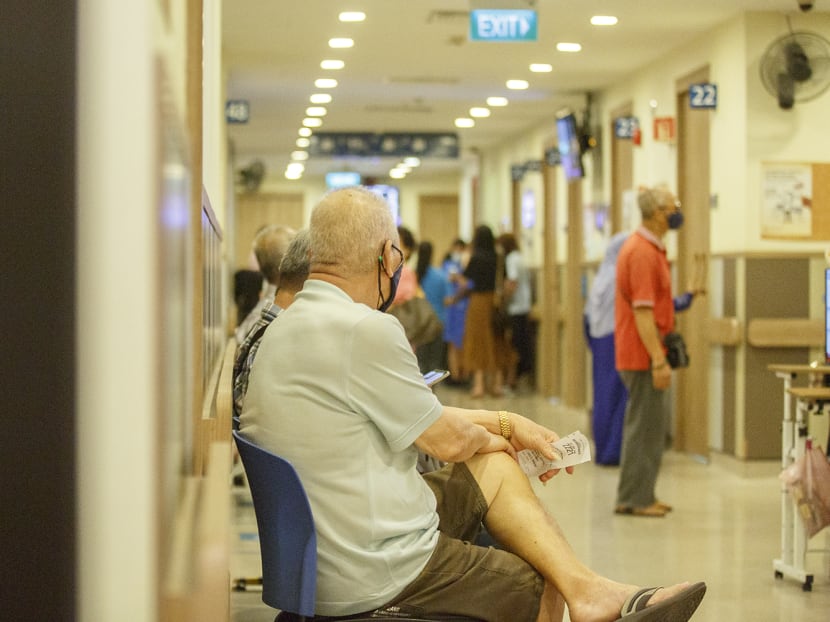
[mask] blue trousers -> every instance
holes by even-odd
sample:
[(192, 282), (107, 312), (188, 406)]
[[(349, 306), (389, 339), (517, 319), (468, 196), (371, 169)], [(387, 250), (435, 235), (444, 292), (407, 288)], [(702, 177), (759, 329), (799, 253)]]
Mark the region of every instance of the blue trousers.
[(618, 465), (620, 460), (624, 417), (628, 394), (615, 367), (615, 351), (613, 334), (598, 338), (590, 337), (589, 342), (592, 353), (593, 365), (592, 371), (593, 385), (593, 398), (592, 429), (596, 453), (594, 459), (597, 464), (606, 465)]

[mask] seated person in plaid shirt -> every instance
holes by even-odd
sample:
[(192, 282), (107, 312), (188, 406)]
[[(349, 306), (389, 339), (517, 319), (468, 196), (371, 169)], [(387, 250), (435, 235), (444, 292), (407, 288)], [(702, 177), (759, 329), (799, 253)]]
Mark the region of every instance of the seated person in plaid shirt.
[(237, 350), (233, 373), (233, 416), (238, 417), (242, 410), (243, 402), (248, 385), (248, 377), (261, 339), (267, 327), (277, 316), (281, 310), (287, 308), (292, 302), (295, 294), (301, 290), (309, 272), (309, 238), (307, 229), (295, 234), (279, 264), (279, 276), (277, 289), (273, 300), (267, 301), (257, 322), (252, 326)]

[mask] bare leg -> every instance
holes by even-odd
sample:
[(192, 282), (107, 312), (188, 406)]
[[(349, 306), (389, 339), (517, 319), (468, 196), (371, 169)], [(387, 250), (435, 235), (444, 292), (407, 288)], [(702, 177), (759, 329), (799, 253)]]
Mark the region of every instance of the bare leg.
[[(513, 459), (506, 453), (477, 454), (466, 463), (479, 485), (488, 503), (489, 509), (485, 521), (488, 530), (498, 541), (532, 565), (547, 581), (542, 610), (549, 617), (539, 619), (560, 622), (562, 618), (561, 607), (556, 606), (556, 595), (561, 594), (567, 604), (572, 622), (612, 622), (618, 619), (621, 606), (627, 597), (637, 590), (638, 586), (619, 583), (598, 575), (579, 560), (556, 522), (544, 509), (532, 489), (529, 481)], [(650, 600), (652, 604), (680, 592), (686, 583), (661, 590)]]
[(491, 392), (493, 396), (499, 397), (503, 395), (503, 373), (500, 369), (496, 369), (493, 373), (493, 380)]
[(453, 379), (460, 381), (463, 379), (459, 360), (460, 356), (459, 350), (452, 343), (448, 343), (448, 364), (449, 370)]
[(473, 371), (473, 385), (471, 391), (471, 397), (477, 398), (478, 397), (483, 397), (485, 392), (485, 385), (484, 370), (481, 369)]

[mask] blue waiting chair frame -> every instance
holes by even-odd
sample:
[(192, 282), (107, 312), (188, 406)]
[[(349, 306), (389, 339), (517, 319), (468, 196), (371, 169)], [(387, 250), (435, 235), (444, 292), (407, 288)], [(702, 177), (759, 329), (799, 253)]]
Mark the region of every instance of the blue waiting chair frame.
[(234, 430), (233, 434), (247, 475), (253, 501), (260, 539), (263, 576), (262, 600), (271, 607), (313, 618), (316, 594), (316, 574), (317, 568), (316, 535), (310, 506), (297, 473), (289, 462), (259, 447)]
[(397, 622), (449, 621), (462, 622), (476, 622), (466, 616), (444, 615), (426, 618), (410, 616), (394, 607), (342, 618), (314, 617), (317, 563), (316, 536), (311, 508), (299, 477), (290, 462), (249, 441), (238, 430), (232, 430), (248, 480), (259, 532), (262, 563), (262, 599), (264, 603), (283, 612), (277, 617), (277, 621), (310, 620), (349, 620), (353, 622), (393, 620)]

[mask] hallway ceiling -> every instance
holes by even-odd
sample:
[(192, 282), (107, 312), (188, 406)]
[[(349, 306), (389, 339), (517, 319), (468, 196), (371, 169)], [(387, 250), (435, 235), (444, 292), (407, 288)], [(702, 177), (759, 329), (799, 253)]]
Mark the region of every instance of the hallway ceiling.
[[(580, 113), (585, 109), (586, 94), (619, 82), (622, 78), (743, 11), (780, 11), (782, 35), (786, 32), (785, 14), (792, 16), (794, 28), (807, 28), (810, 16), (799, 12), (796, 0), (440, 0), (224, 0), (222, 23), (223, 52), (227, 78), (227, 99), (249, 101), (250, 118), (247, 123), (228, 125), (237, 170), (260, 158), (269, 174), (282, 176), (296, 143), (311, 93), (329, 92), (333, 98), (317, 132), (392, 133), (458, 133), (461, 147), (459, 159), (426, 158), (412, 176), (458, 170), (461, 161), (479, 149), (495, 146), (553, 117), (559, 108), (570, 107)], [(537, 10), (539, 35), (536, 42), (469, 42), (470, 9), (489, 7)], [(305, 163), (305, 177), (349, 169), (385, 182), (388, 172), (401, 158), (310, 158)], [(469, 116), (470, 107), (485, 106), (489, 96), (508, 96), (508, 106), (491, 109), (491, 117), (477, 119), (473, 128), (455, 128), (454, 119)], [(597, 27), (590, 24), (592, 15), (614, 15), (620, 20), (616, 26)], [(366, 12), (362, 23), (341, 23), (337, 15), (345, 10)], [(352, 37), (355, 46), (350, 49), (330, 49), (328, 42), (331, 37)], [(555, 44), (562, 41), (581, 43), (581, 53), (557, 52)], [(323, 77), (335, 77), (339, 86), (329, 90), (315, 88), (314, 80)], [(320, 69), (322, 59), (342, 59), (346, 67), (336, 71)], [(529, 82), (527, 90), (511, 91), (504, 84), (509, 79), (523, 79)], [(550, 63), (552, 72), (531, 73), (530, 63)], [(830, 0), (815, 0), (822, 12), (830, 11)]]

